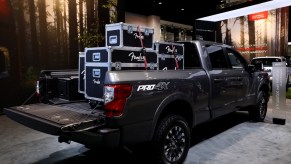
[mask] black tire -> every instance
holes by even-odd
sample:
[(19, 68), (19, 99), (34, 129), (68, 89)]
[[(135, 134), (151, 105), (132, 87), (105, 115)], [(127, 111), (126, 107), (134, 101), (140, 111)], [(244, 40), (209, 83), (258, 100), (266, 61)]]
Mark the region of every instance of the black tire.
[(188, 124), (185, 119), (180, 116), (176, 115), (169, 115), (164, 118), (160, 121), (156, 130), (154, 136), (152, 144), (153, 148), (153, 153), (154, 163), (158, 163), (175, 164), (183, 163), (187, 156), (190, 145), (190, 129)]
[(287, 93), (290, 85), (289, 80), (290, 76), (288, 74), (286, 84), (286, 91)]
[(259, 91), (256, 102), (256, 105), (252, 107), (249, 111), (249, 114), (252, 120), (256, 122), (263, 122), (265, 118), (267, 113), (267, 109), (268, 99), (267, 93), (266, 93), (263, 91)]

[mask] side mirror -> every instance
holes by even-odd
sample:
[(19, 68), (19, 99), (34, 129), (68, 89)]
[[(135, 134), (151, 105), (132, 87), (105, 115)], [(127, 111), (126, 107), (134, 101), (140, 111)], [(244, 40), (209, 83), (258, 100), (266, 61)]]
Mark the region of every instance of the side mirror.
[(253, 65), (252, 64), (248, 65), (248, 68), (251, 73), (255, 72), (256, 71), (263, 71), (264, 69), (263, 64), (261, 63), (257, 63)]
[(253, 65), (248, 65), (248, 69), (250, 73), (256, 72), (255, 71), (255, 66)]
[(259, 62), (260, 63), (257, 63), (254, 65), (256, 70), (263, 71), (264, 69), (263, 63)]

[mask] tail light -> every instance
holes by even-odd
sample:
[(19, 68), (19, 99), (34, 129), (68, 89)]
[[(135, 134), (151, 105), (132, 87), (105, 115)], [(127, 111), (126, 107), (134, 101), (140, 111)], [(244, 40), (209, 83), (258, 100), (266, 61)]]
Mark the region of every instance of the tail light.
[(132, 90), (132, 86), (130, 85), (105, 85), (104, 88), (104, 96), (105, 112), (107, 117), (121, 116), (123, 114), (124, 106), (126, 102), (126, 100), (130, 95)]
[(40, 82), (38, 81), (36, 81), (36, 95), (38, 96), (42, 95), (40, 93)]

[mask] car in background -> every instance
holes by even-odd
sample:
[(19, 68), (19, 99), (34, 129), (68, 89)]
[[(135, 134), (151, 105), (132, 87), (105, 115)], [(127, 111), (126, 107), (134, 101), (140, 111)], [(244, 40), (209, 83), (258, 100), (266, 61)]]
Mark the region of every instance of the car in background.
[(288, 78), (287, 82), (289, 87), (291, 87), (291, 56), (286, 56), (288, 55), (284, 56), (286, 58), (287, 68), (287, 74), (289, 75)]
[(291, 56), (284, 55), (286, 56), (284, 56), (286, 59), (287, 67), (291, 67)]
[(283, 56), (265, 56), (263, 57), (255, 57), (250, 61), (251, 65), (258, 65), (258, 63), (261, 63), (263, 67), (263, 70), (267, 72), (270, 78), (270, 85), (272, 89), (272, 63), (275, 62), (286, 62), (287, 69), (286, 84), (286, 91), (288, 91), (288, 89), (291, 85), (290, 78), (290, 70), (291, 68), (289, 64), (289, 60), (288, 59), (288, 64), (286, 58)]

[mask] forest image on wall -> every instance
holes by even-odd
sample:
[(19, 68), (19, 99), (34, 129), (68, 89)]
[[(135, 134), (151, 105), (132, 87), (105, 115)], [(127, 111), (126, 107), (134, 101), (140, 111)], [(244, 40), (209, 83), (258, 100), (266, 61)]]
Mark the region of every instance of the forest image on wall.
[(288, 49), (287, 45), (288, 39), (288, 7), (284, 8), (262, 12), (221, 21), (219, 25), (218, 41), (224, 43), (232, 45), (239, 51), (240, 51), (245, 58), (249, 61), (254, 57), (259, 56), (280, 56), (287, 55)]
[(60, 69), (77, 68), (78, 58), (78, 52), (83, 51), (85, 47), (103, 46), (104, 44), (105, 24), (117, 21), (116, 20), (116, 10), (117, 0), (21, 0), (11, 0), (14, 15), (16, 31), (19, 44), (19, 55), (21, 63), (21, 70), (25, 72), (32, 68), (38, 71), (42, 69)]
[(84, 51), (84, 47), (96, 47), (105, 46), (105, 25), (111, 23), (117, 22), (117, 7), (120, 5), (117, 0), (0, 0), (0, 92), (6, 94), (0, 94), (0, 114), (1, 108), (17, 104), (24, 101), (34, 90), (34, 86), (41, 70), (74, 69), (78, 69), (78, 62), (79, 52)]

